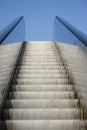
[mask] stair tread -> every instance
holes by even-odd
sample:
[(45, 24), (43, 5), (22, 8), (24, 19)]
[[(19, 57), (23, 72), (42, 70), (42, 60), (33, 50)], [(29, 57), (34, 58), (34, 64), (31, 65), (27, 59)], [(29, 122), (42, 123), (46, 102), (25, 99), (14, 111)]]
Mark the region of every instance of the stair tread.
[(42, 72), (46, 72), (44, 73), (48, 72), (52, 73), (53, 71), (53, 73), (58, 72), (56, 73), (61, 72), (62, 73), (66, 73), (66, 70), (64, 69), (58, 69), (52, 70), (54, 69), (50, 70), (48, 70), (44, 69), (46, 70), (41, 69), (37, 69), (33, 70), (35, 69), (29, 69), (31, 70), (27, 69), (22, 70), (24, 69), (20, 70), (22, 69), (18, 70), (21, 72), (31, 72), (35, 71), (35, 72), (39, 71)]
[(9, 98), (22, 99), (36, 99), (34, 98), (39, 99), (50, 99), (48, 98), (53, 99), (64, 99), (65, 98), (66, 99), (71, 98), (75, 98), (75, 92), (71, 91), (73, 92), (69, 92), (65, 91), (67, 92), (64, 91), (60, 92), (62, 91), (58, 92), (55, 92), (54, 91), (52, 92), (53, 91), (49, 92), (44, 91), (46, 92), (42, 91), (40, 92), (36, 91), (32, 92), (33, 91), (29, 92), (24, 91), (26, 92), (18, 91), (16, 92), (9, 92)]
[(15, 74), (15, 78), (16, 77), (19, 79), (43, 79), (41, 78), (46, 79), (57, 79), (55, 80), (60, 79), (68, 79), (68, 75), (67, 74), (63, 75), (64, 74), (55, 75), (51, 75), (43, 74), (45, 75), (41, 74), (37, 75), (33, 74), (19, 74), (17, 77)]
[(6, 103), (6, 109), (7, 107), (14, 108), (78, 108), (79, 106), (79, 100), (77, 99), (16, 99), (18, 100), (14, 99), (10, 99), (12, 100), (7, 100)]
[(13, 87), (12, 85), (12, 90), (15, 91), (72, 91), (73, 89), (73, 85), (14, 85)]
[(35, 84), (49, 84), (53, 85), (60, 84), (67, 84), (68, 85), (69, 84), (69, 80), (67, 79), (16, 79), (18, 80), (13, 80), (13, 84), (21, 84), (19, 85), (24, 84), (30, 84), (28, 85)]
[(59, 120), (64, 119), (80, 119), (81, 117), (81, 110), (79, 109), (73, 108), (75, 109), (4, 109), (4, 119), (16, 119), (14, 120), (19, 119), (23, 119), (21, 120), (25, 119), (32, 120), (30, 119), (34, 120), (32, 119), (36, 120), (34, 119), (38, 120), (37, 119), (43, 120), (42, 119), (46, 120), (44, 119), (50, 119), (48, 120), (53, 119), (61, 119)]
[(64, 129), (71, 130), (85, 130), (85, 121), (81, 120), (12, 120), (10, 121), (6, 120), (8, 121), (4, 121), (2, 122), (3, 128), (3, 129), (12, 130), (66, 130)]

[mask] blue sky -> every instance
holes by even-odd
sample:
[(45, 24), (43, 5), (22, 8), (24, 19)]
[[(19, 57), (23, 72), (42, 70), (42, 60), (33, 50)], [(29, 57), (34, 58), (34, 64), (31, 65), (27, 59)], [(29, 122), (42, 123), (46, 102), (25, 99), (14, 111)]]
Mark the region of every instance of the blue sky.
[(60, 16), (72, 24), (83, 32), (87, 34), (87, 0), (0, 0), (0, 30), (10, 23), (13, 20), (17, 17), (22, 16), (24, 16), (26, 25), (26, 40), (52, 40), (53, 33), (53, 29), (55, 16)]

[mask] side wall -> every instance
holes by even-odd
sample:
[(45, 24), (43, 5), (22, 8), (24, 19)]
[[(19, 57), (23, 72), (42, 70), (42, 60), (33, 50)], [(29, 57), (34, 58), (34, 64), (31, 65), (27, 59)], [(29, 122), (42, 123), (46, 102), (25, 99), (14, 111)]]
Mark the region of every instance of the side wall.
[(15, 68), (16, 63), (20, 52), (21, 48), (23, 44), (24, 43), (14, 43), (16, 44), (1, 45), (0, 48), (0, 109), (1, 111), (3, 104), (2, 106), (4, 99), (5, 101), (4, 97), (5, 99), (5, 95), (8, 89), (9, 83), (12, 77), (14, 68)]
[(85, 118), (87, 118), (87, 49), (82, 48), (78, 46), (71, 45), (60, 43), (56, 43), (56, 44), (59, 48), (60, 51), (63, 58), (64, 63), (68, 71), (69, 75), (71, 79), (74, 84), (74, 87), (77, 93), (79, 100), (80, 98), (81, 105), (84, 109), (85, 107)]

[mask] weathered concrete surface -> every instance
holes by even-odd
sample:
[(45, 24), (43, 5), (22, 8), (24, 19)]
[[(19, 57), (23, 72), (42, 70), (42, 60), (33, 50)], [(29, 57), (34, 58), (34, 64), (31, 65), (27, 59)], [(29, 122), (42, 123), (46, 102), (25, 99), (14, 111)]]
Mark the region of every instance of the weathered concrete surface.
[(1, 45), (0, 48), (0, 102), (2, 102), (4, 92), (6, 91), (10, 78), (11, 78), (14, 67), (19, 54), (20, 49), (22, 45), (22, 43), (14, 43), (16, 44)]
[[(77, 92), (77, 94), (80, 100), (82, 107), (85, 108), (85, 112), (87, 113), (87, 51), (86, 47), (85, 49), (80, 46), (77, 46), (60, 43), (57, 43), (58, 46), (61, 52), (61, 54), (63, 58), (64, 63), (67, 69), (72, 80), (74, 84), (74, 87)], [(85, 115), (86, 117), (87, 119), (87, 115)]]
[[(21, 56), (22, 60), (18, 65), (16, 70), (14, 74), (14, 77), (13, 82), (11, 86), (11, 90), (9, 92), (8, 98), (6, 101), (6, 105), (3, 111), (3, 117), (4, 121), (1, 122), (2, 124), (1, 128), (4, 130), (86, 130), (86, 124), (84, 120), (84, 112), (80, 105), (79, 99), (77, 97), (76, 93), (74, 89), (75, 86), (73, 84), (70, 79), (65, 65), (63, 64), (67, 62), (68, 65), (71, 65), (71, 68), (69, 72), (70, 73), (72, 69), (74, 71), (73, 65), (74, 67), (74, 61), (77, 61), (76, 65), (80, 64), (80, 60), (76, 60), (76, 57), (71, 55), (71, 56), (75, 58), (70, 59), (70, 62), (68, 62), (67, 57), (67, 53), (65, 53), (65, 58), (63, 54), (65, 51), (64, 46), (69, 46), (67, 45), (61, 45), (58, 42), (59, 48), (57, 48), (56, 44), (52, 42), (39, 42), (34, 41), (36, 42), (31, 42), (27, 43), (22, 57)], [(85, 59), (82, 63), (86, 63)], [(70, 57), (69, 53), (68, 56)], [(79, 71), (82, 72), (82, 70)]]

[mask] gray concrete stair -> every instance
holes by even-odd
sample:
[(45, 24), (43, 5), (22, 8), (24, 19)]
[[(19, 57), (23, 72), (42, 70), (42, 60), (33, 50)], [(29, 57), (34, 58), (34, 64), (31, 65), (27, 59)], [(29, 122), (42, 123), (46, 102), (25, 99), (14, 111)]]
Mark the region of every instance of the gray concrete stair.
[(11, 87), (12, 91), (25, 91), (23, 92), (28, 91), (73, 91), (74, 87), (73, 89), (73, 85), (14, 85), (13, 87), (12, 85), (12, 89)]
[(38, 91), (40, 92), (36, 91), (32, 92), (33, 91), (28, 92), (30, 91), (27, 92), (19, 91), (18, 92), (14, 92), (13, 94), (13, 92), (9, 92), (9, 99), (15, 98), (16, 99), (67, 99), (71, 98), (69, 99), (75, 98), (75, 92), (70, 92), (72, 91), (68, 92), (66, 91), (60, 92), (62, 91), (59, 92), (55, 92), (54, 91), (52, 92), (53, 91), (49, 92), (44, 91), (46, 92), (42, 91)]
[[(71, 81), (65, 65), (63, 61), (62, 56), (59, 50), (53, 42), (28, 42), (30, 43), (26, 43), (26, 45), (24, 49), (23, 55), (20, 57), (21, 59), (16, 68), (14, 72), (14, 76), (8, 95), (3, 112), (3, 119), (0, 123), (2, 129), (0, 130), (86, 130), (86, 124), (84, 120), (84, 111), (77, 96), (77, 94), (74, 88), (75, 87)], [(7, 69), (4, 65), (3, 70), (8, 72), (8, 67)]]
[(40, 109), (11, 109), (7, 110), (9, 109), (4, 109), (4, 119), (17, 120), (56, 120), (60, 119), (60, 120), (64, 119), (68, 120), (66, 119), (82, 119), (81, 114), (82, 116), (82, 111), (83, 110), (74, 108), (72, 109), (58, 109), (56, 108), (52, 109), (48, 108), (50, 109), (42, 109), (38, 108)]
[(79, 108), (79, 100), (77, 99), (10, 99), (12, 100), (7, 100), (6, 103), (6, 108), (66, 108), (64, 109), (69, 108)]
[(80, 120), (8, 120), (4, 122), (2, 122), (3, 128), (3, 130), (5, 129), (10, 130), (45, 130), (43, 129), (48, 130), (85, 130), (85, 122)]

